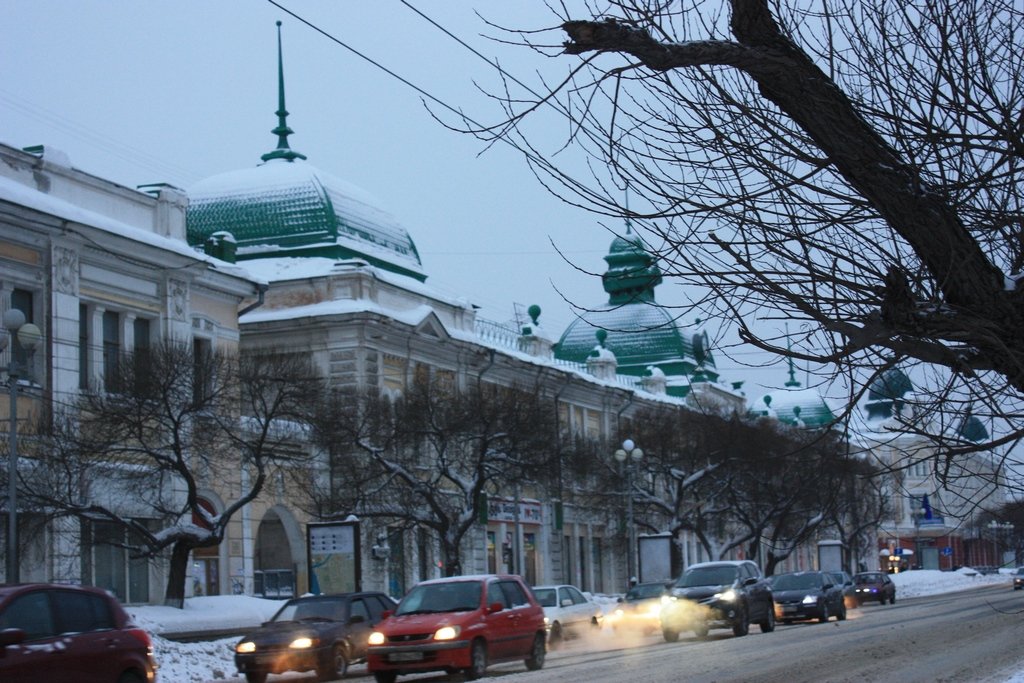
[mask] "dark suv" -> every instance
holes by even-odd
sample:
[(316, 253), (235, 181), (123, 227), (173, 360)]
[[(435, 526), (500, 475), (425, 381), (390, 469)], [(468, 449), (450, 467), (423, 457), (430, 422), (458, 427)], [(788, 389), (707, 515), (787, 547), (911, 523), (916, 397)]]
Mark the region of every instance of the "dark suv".
[(705, 638), (711, 628), (731, 628), (736, 637), (748, 634), (750, 623), (757, 623), (764, 633), (774, 631), (775, 619), (772, 591), (757, 565), (750, 561), (718, 561), (692, 564), (674, 584), (670, 592), (671, 598), (660, 612), (663, 635), (666, 641), (675, 643), (681, 631), (693, 630), (699, 638)]
[(0, 679), (5, 683), (36, 683), (44, 680), (48, 683), (155, 683), (156, 671), (150, 635), (134, 625), (115, 597), (97, 588), (47, 584), (0, 585)]

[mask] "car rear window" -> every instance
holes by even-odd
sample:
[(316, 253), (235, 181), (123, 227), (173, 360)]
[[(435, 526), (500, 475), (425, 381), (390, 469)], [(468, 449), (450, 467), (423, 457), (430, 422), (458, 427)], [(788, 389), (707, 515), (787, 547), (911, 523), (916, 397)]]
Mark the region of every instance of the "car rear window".
[(116, 624), (108, 600), (102, 596), (88, 593), (65, 591), (55, 591), (51, 594), (57, 618), (57, 632), (62, 634), (109, 630), (116, 628)]
[(553, 588), (546, 588), (544, 589), (535, 589), (533, 590), (535, 598), (541, 606), (547, 607), (556, 606), (556, 590)]
[(777, 576), (774, 580), (772, 584), (773, 589), (781, 591), (788, 590), (799, 590), (819, 588), (824, 584), (821, 575), (815, 574), (783, 574)]

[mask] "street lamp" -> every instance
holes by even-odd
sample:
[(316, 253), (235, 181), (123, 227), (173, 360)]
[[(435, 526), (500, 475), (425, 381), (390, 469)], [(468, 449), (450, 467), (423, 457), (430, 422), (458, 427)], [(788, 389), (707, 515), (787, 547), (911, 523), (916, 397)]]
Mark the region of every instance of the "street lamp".
[(10, 339), (15, 338), (25, 352), (25, 368), (20, 368), (12, 345), (7, 371), (9, 394), (9, 454), (8, 477), (8, 518), (6, 580), (8, 584), (20, 583), (17, 535), (17, 476), (18, 454), (17, 431), (17, 403), (19, 378), (29, 373), (28, 359), (40, 343), (42, 335), (39, 327), (31, 323), (27, 323), (23, 312), (17, 309), (11, 309), (3, 314), (3, 325), (7, 333), (0, 337), (0, 351), (7, 347)]
[(627, 485), (626, 490), (627, 514), (627, 541), (629, 546), (627, 550), (627, 573), (631, 580), (635, 575), (635, 562), (636, 540), (633, 513), (633, 469), (635, 464), (643, 458), (643, 452), (640, 448), (636, 448), (634, 443), (630, 438), (622, 442), (622, 448), (615, 451), (614, 456), (619, 463), (625, 465)]

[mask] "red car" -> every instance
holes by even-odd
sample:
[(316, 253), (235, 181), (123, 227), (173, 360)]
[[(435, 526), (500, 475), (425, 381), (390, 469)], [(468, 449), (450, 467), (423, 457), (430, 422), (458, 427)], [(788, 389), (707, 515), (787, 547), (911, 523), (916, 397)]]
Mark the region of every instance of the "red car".
[(155, 683), (156, 669), (150, 636), (142, 629), (134, 626), (116, 598), (101, 589), (68, 585), (38, 584), (0, 585), (0, 681), (7, 683), (37, 683), (44, 680), (48, 683)]
[(544, 613), (529, 589), (517, 575), (476, 575), (444, 578), (420, 583), (403, 598), (393, 614), (387, 616), (369, 638), (367, 662), (378, 683), (393, 683), (398, 675), (440, 670), (450, 673), (462, 671), (467, 679), (476, 679), (483, 675), (488, 665), (494, 662), (522, 659), (529, 670), (542, 669), (546, 652)]

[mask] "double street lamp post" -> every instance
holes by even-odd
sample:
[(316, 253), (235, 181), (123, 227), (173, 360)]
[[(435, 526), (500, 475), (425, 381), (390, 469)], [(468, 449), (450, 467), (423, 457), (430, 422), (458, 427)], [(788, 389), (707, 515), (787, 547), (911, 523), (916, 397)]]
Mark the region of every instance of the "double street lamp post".
[(0, 352), (15, 338), (24, 352), (23, 367), (19, 367), (19, 360), (13, 344), (7, 369), (9, 394), (9, 413), (10, 417), (8, 430), (9, 444), (7, 517), (8, 524), (6, 550), (7, 555), (5, 583), (14, 584), (20, 583), (17, 523), (17, 488), (18, 454), (17, 428), (18, 416), (17, 404), (19, 379), (29, 373), (29, 357), (41, 341), (41, 331), (35, 324), (27, 323), (23, 311), (16, 309), (11, 309), (3, 314), (3, 325), (7, 332), (0, 337)]
[(635, 557), (637, 541), (636, 537), (633, 510), (633, 468), (643, 457), (643, 451), (639, 448), (635, 447), (635, 443), (629, 438), (622, 442), (622, 447), (614, 452), (614, 457), (620, 464), (624, 465), (626, 470), (627, 538), (627, 571), (630, 583), (636, 575), (636, 566)]

